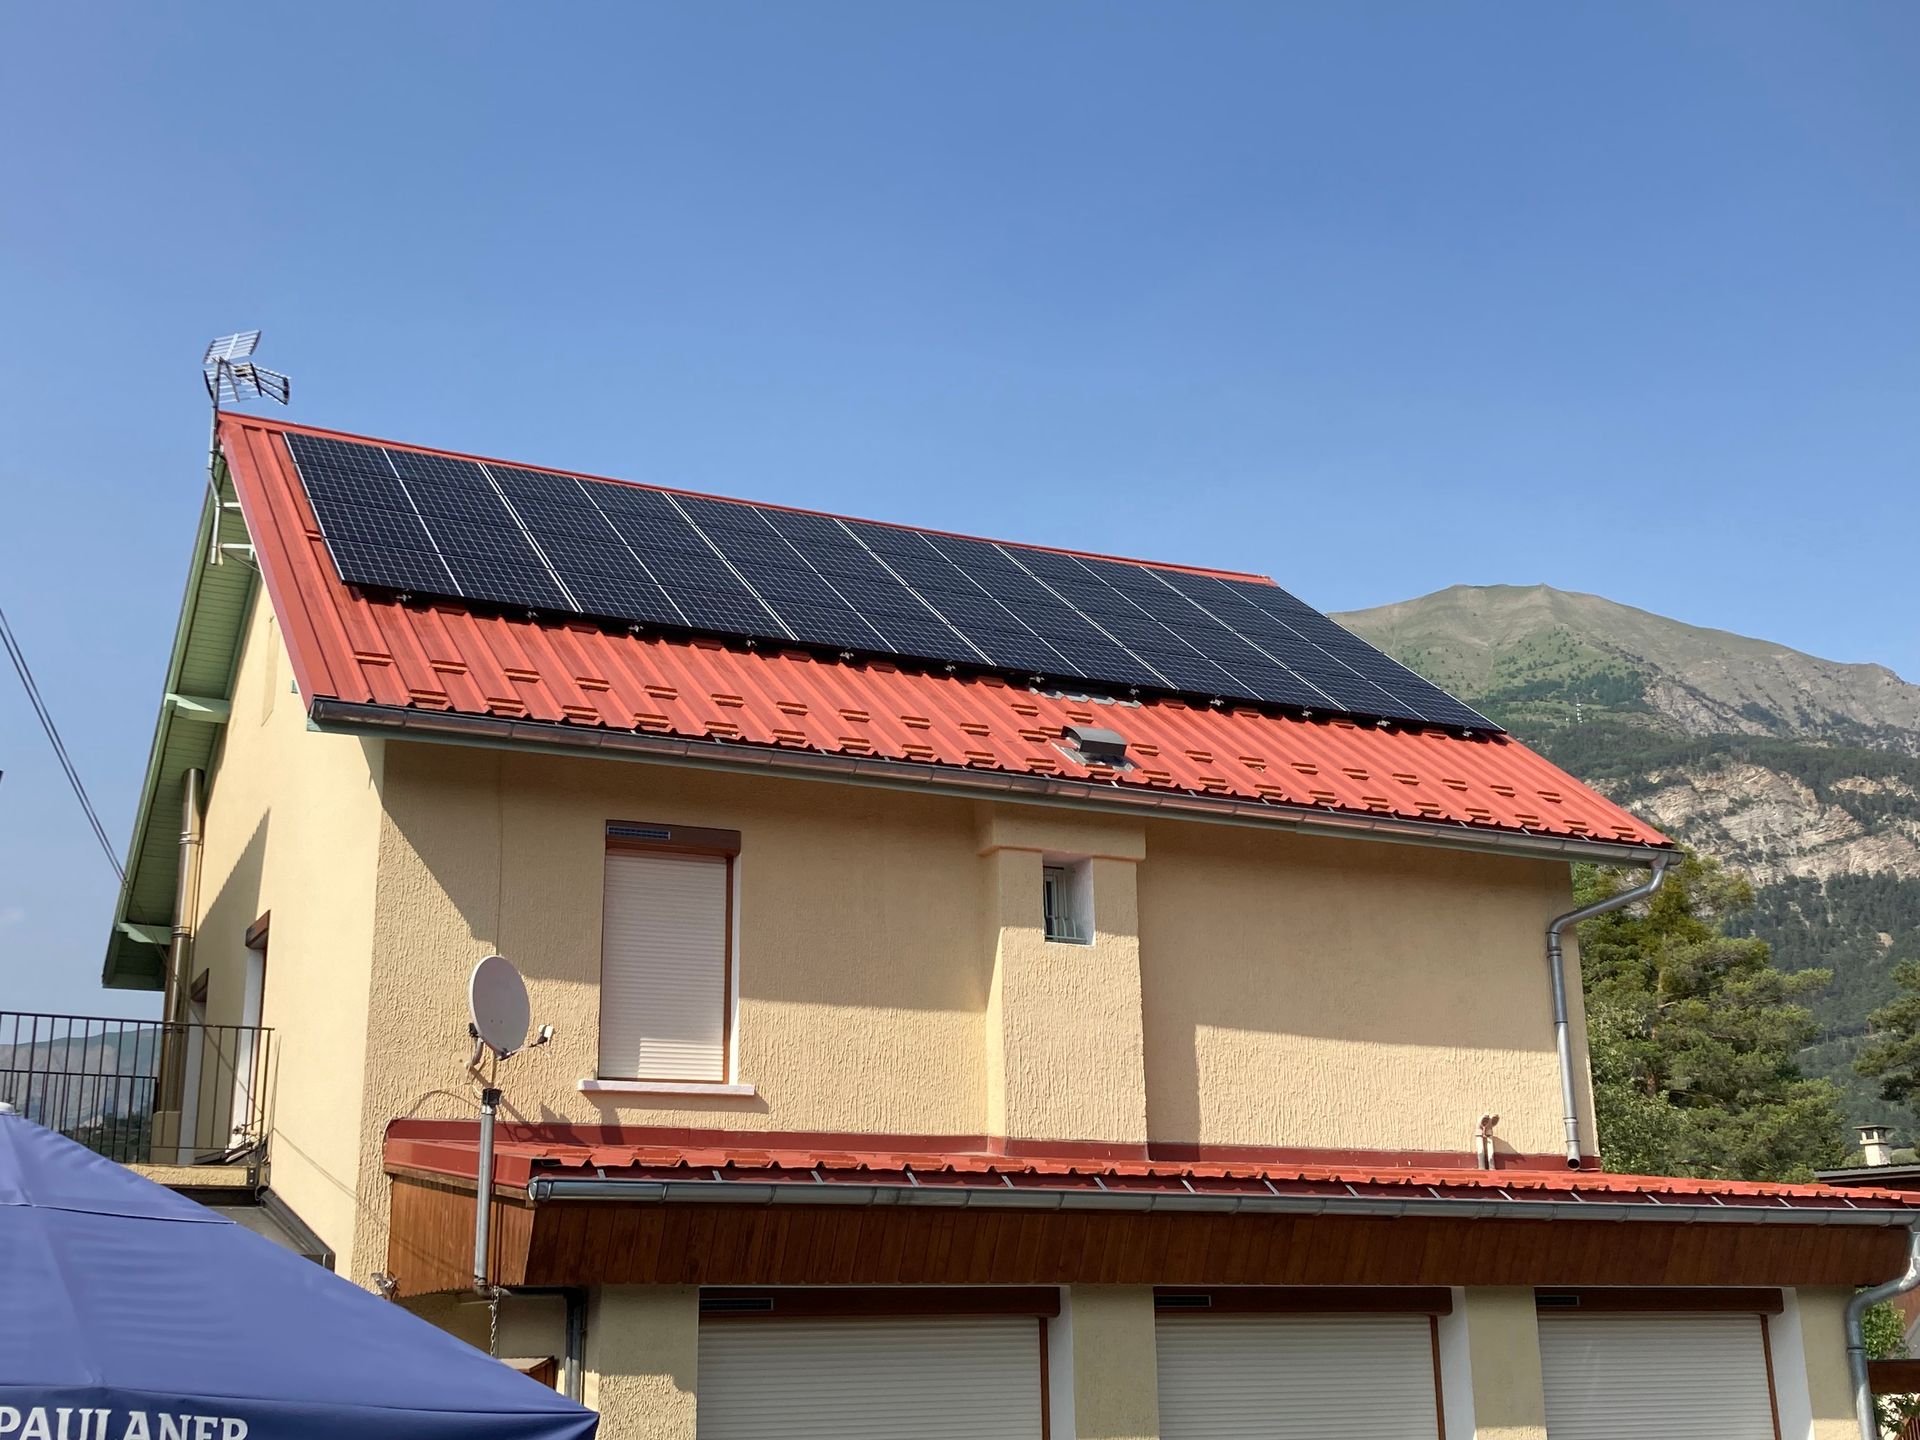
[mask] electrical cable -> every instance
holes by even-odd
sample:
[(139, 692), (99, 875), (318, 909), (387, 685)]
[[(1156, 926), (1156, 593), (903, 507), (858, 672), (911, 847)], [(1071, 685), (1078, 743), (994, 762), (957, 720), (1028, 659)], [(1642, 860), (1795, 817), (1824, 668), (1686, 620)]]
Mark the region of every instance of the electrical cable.
[(0, 609), (0, 638), (28, 696), (29, 701), (49, 741), (92, 830), (117, 878), (124, 884), (124, 868), (100, 820), (35, 680), (3, 609)]

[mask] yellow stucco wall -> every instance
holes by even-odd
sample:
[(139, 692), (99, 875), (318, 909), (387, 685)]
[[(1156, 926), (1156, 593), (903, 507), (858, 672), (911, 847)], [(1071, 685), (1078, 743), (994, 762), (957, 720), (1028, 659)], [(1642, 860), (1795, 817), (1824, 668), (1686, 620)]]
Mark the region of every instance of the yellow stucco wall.
[[(1074, 823), (1070, 817), (1035, 821), (982, 805), (978, 814), (986, 896), (982, 943), (993, 958), (986, 1022), (986, 1127), (989, 1133), (1025, 1139), (1082, 1140), (1137, 1145), (1147, 1139), (1135, 870), (1144, 845), (1138, 827)], [(1095, 931), (1089, 944), (1049, 942), (1043, 924), (1042, 868), (1050, 859), (1080, 858), (1089, 866)]]
[(290, 671), (269, 605), (257, 594), (238, 664), (230, 718), (208, 776), (194, 969), (208, 973), (207, 1018), (213, 1024), (241, 1024), (247, 929), (262, 913), (272, 912), (261, 1021), (273, 1031), (272, 1187), (343, 1256), (357, 1229), (354, 1199), (362, 1150), (361, 1114), (380, 800), (381, 742), (311, 734), (298, 695), (286, 693)]
[(697, 1289), (689, 1287), (604, 1287), (594, 1290), (588, 1306), (583, 1403), (601, 1413), (600, 1434), (610, 1440), (695, 1440), (699, 1325)]
[(1475, 1440), (1547, 1440), (1545, 1406), (1535, 1293), (1532, 1288), (1475, 1288), (1462, 1291), (1470, 1368)]
[[(374, 1001), (375, 1115), (471, 1115), (462, 1045), (465, 973), (478, 956), (498, 948), (528, 974), (537, 1018), (556, 1024), (554, 1044), (512, 1062), (509, 1104), (534, 1119), (889, 1133), (1466, 1151), (1479, 1113), (1502, 1114), (1501, 1139), (1517, 1151), (1553, 1152), (1559, 1139), (1557, 1080), (1540, 938), (1547, 919), (1567, 903), (1565, 866), (1389, 845), (1319, 841), (1190, 823), (1114, 827), (930, 797), (659, 767), (394, 742), (385, 763)], [(737, 1079), (757, 1088), (752, 1098), (580, 1094), (576, 1082), (596, 1073), (603, 827), (612, 818), (739, 829)], [(1092, 852), (1098, 936), (1090, 947), (1046, 944), (1038, 922), (1042, 855)]]
[[(1467, 1151), (1481, 1113), (1499, 1114), (1499, 1141), (1523, 1153), (1554, 1153), (1562, 1147), (1558, 1079), (1544, 951), (1544, 927), (1571, 903), (1566, 865), (1399, 845), (1334, 842), (1235, 828), (1154, 821), (1147, 834), (1147, 860), (1138, 868), (1149, 1131), (1156, 1141)], [(1583, 1016), (1575, 1009), (1573, 1027), (1588, 1150), (1593, 1133), (1586, 1083)], [(1578, 1002), (1578, 964), (1569, 964), (1569, 988)]]
[[(556, 1025), (554, 1043), (515, 1059), (505, 1072), (508, 1117), (533, 1120), (920, 1135), (1466, 1150), (1479, 1113), (1502, 1113), (1501, 1137), (1519, 1150), (1552, 1151), (1558, 1139), (1557, 1092), (1540, 937), (1547, 918), (1567, 903), (1565, 866), (1386, 845), (1311, 840), (1187, 823), (1141, 822), (758, 776), (391, 740), (384, 755), (360, 1195), (363, 1213), (383, 1214), (382, 1129), (388, 1117), (471, 1118), (475, 1086), (466, 1073), (464, 981), (475, 958), (498, 949), (526, 972), (536, 1020)], [(577, 1082), (596, 1073), (604, 828), (609, 819), (738, 829), (736, 1074), (753, 1095), (582, 1094)], [(1044, 858), (1090, 854), (1098, 935), (1090, 947), (1046, 944), (1040, 929), (1039, 870)], [(351, 1261), (356, 1277), (385, 1265), (384, 1238), (368, 1231)]]
[[(1061, 1319), (1052, 1322), (1054, 1335), (1067, 1337), (1063, 1382), (1070, 1384), (1072, 1430), (1056, 1424), (1052, 1433), (1064, 1440), (1148, 1440), (1159, 1435), (1155, 1317), (1152, 1287), (1076, 1286), (1067, 1289)], [(1065, 1419), (1065, 1407), (1055, 1407), (1056, 1417)]]
[[(992, 955), (979, 944), (984, 901), (971, 807), (965, 802), (685, 770), (395, 742), (388, 746), (380, 853), (361, 1199), (373, 1211), (385, 1209), (381, 1130), (387, 1117), (472, 1118), (475, 1087), (466, 1074), (466, 977), (476, 958), (497, 949), (527, 975), (535, 1020), (555, 1025), (555, 1040), (503, 1069), (508, 1119), (967, 1136), (985, 1130), (984, 1023)], [(650, 821), (741, 830), (744, 844), (737, 865), (737, 1080), (757, 1088), (751, 1097), (581, 1094), (577, 1082), (597, 1073), (601, 906), (606, 821)], [(383, 1240), (355, 1253), (356, 1276), (385, 1265)]]
[(1854, 1416), (1852, 1387), (1846, 1360), (1844, 1310), (1852, 1292), (1835, 1288), (1802, 1288), (1795, 1292), (1806, 1371), (1807, 1392), (1812, 1418), (1812, 1440), (1857, 1440), (1858, 1430)]

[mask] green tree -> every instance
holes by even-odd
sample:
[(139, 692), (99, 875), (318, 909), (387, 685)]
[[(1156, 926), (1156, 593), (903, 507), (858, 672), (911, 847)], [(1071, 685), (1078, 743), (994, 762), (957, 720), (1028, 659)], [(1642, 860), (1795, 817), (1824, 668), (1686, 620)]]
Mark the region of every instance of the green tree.
[[(1712, 860), (1688, 853), (1650, 902), (1594, 918), (1581, 926), (1580, 943), (1601, 1150), (1609, 1168), (1619, 1171), (1748, 1179), (1805, 1180), (1815, 1168), (1843, 1164), (1848, 1152), (1836, 1086), (1801, 1074), (1793, 1056), (1818, 1035), (1817, 1025), (1805, 1004), (1830, 981), (1830, 971), (1774, 969), (1766, 942), (1727, 935), (1726, 923), (1752, 905), (1751, 887)], [(1612, 871), (1580, 865), (1575, 874), (1576, 897), (1583, 905), (1620, 891), (1623, 881)]]
[[(1869, 1359), (1906, 1358), (1905, 1319), (1892, 1302), (1883, 1302), (1866, 1310), (1861, 1328)], [(1884, 1436), (1897, 1436), (1904, 1421), (1920, 1413), (1920, 1397), (1887, 1395), (1876, 1397), (1875, 1405), (1880, 1429)]]
[(1882, 1098), (1912, 1108), (1920, 1108), (1920, 1039), (1920, 961), (1906, 960), (1894, 967), (1893, 978), (1900, 990), (1894, 999), (1868, 1016), (1869, 1041), (1854, 1066), (1861, 1075), (1878, 1081)]

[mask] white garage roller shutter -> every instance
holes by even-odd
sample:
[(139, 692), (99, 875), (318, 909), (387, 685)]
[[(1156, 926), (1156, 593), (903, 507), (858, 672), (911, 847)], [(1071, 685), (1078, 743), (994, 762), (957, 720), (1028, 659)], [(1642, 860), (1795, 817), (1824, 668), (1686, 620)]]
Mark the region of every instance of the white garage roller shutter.
[(1427, 1316), (1168, 1316), (1156, 1324), (1161, 1440), (1380, 1440), (1437, 1436), (1439, 1427), (1431, 1326)]
[(1574, 1315), (1543, 1313), (1539, 1329), (1549, 1440), (1774, 1440), (1775, 1430), (1762, 1322), (1753, 1314), (1703, 1315), (1630, 1314)]
[(1041, 1433), (1040, 1326), (1035, 1318), (994, 1316), (927, 1319), (749, 1320), (710, 1322), (701, 1326), (698, 1362), (697, 1436), (702, 1440), (892, 1440), (907, 1434), (939, 1440), (1037, 1440)]

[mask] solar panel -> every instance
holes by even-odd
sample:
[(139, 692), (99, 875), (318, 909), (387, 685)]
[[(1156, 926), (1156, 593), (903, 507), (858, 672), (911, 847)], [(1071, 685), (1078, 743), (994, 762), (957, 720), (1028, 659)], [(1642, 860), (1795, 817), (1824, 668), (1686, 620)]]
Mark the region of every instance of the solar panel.
[(1490, 731), (1499, 728), (1274, 585), (587, 479), (362, 442), (288, 432), (287, 442), (338, 571), (345, 582), (413, 595), (444, 595), (488, 604), (1006, 672), (1052, 684), (1119, 692), (1170, 692), (1208, 699), (1260, 702), (1308, 711)]

